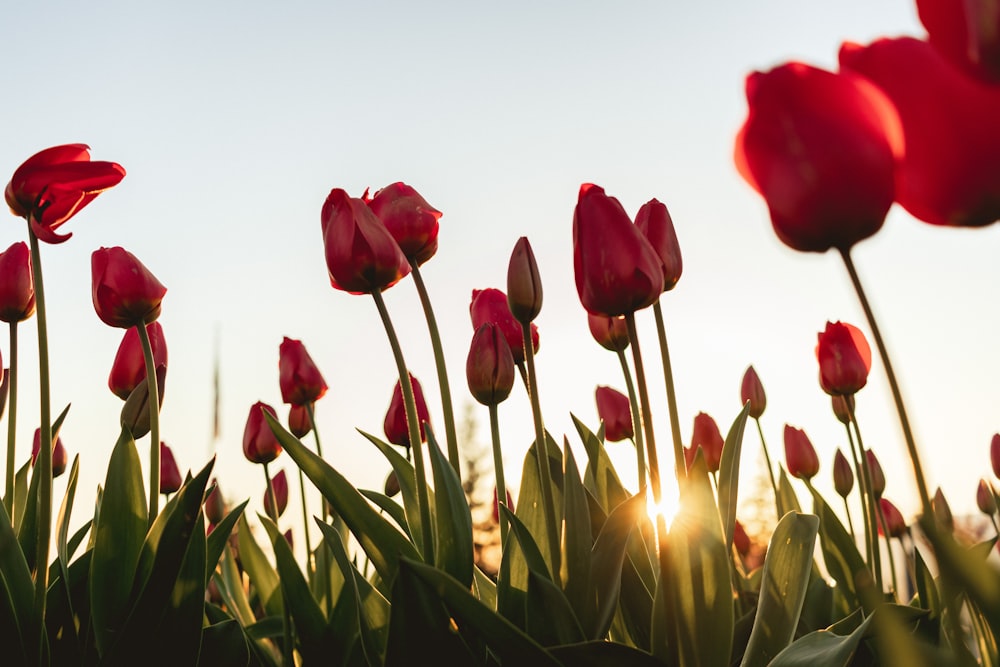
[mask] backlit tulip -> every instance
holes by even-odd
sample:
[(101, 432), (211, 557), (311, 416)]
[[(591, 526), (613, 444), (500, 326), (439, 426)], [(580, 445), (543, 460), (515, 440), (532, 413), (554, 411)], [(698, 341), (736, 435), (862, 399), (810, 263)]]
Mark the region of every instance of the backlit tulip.
[(637, 213), (635, 224), (647, 239), (660, 259), (664, 276), (663, 291), (669, 291), (678, 283), (683, 267), (681, 253), (673, 223), (666, 206), (654, 198), (642, 206)]
[(474, 334), (467, 359), (466, 373), (469, 389), (475, 399), (483, 405), (494, 406), (505, 400), (509, 396), (515, 379), (514, 360), (506, 340), (496, 325), (487, 321), (479, 327)]
[(880, 39), (866, 47), (846, 43), (840, 50), (840, 67), (867, 77), (885, 93), (898, 110), (905, 138), (905, 150), (897, 171), (896, 200), (915, 217), (930, 224), (960, 226), (982, 226), (1000, 219), (1000, 143), (1000, 87), (972, 79), (951, 65), (928, 43), (912, 38)]
[(833, 477), (835, 490), (842, 498), (846, 498), (850, 493), (853, 488), (854, 482), (854, 475), (851, 465), (846, 458), (840, 449), (838, 448), (835, 455), (833, 466)]
[[(117, 351), (108, 380), (108, 385), (113, 394), (126, 401), (135, 388), (146, 380), (146, 373), (144, 356), (140, 339), (136, 327), (130, 327), (125, 333)], [(147, 334), (149, 338), (155, 367), (167, 365), (168, 353), (163, 331), (160, 322), (154, 322), (146, 325)]]
[(992, 435), (990, 450), (990, 454), (991, 466), (995, 476), (1000, 479), (1000, 433)]
[(271, 482), (274, 493), (277, 509), (275, 514), (271, 501), (270, 493), (265, 489), (263, 500), (264, 509), (267, 516), (274, 518), (280, 517), (287, 508), (289, 487), (286, 474), (284, 469), (272, 477)]
[(289, 426), (289, 431), (296, 437), (301, 439), (311, 431), (311, 422), (307, 405), (293, 405), (290, 406), (288, 422)]
[[(492, 516), (494, 523), (499, 523), (500, 514), (499, 511), (499, 505), (497, 488), (493, 487), (492, 506)], [(515, 510), (514, 506), (513, 499), (509, 490), (505, 490), (506, 501), (505, 506), (512, 512)]]
[(825, 392), (832, 395), (842, 395), (853, 394), (865, 386), (872, 362), (871, 350), (861, 331), (852, 325), (839, 322), (832, 323), (828, 322), (824, 331), (818, 334), (816, 354), (820, 369), (820, 384)]
[(720, 466), (722, 452), (724, 445), (724, 440), (717, 424), (713, 418), (704, 412), (700, 412), (694, 419), (691, 443), (691, 449), (694, 454), (699, 446), (702, 448), (708, 471), (713, 472), (717, 471)]
[[(53, 478), (60, 476), (66, 470), (68, 459), (68, 455), (60, 437), (57, 437), (52, 449), (52, 470)], [(40, 448), (40, 429), (36, 429), (33, 438), (31, 462), (34, 467)]]
[(522, 323), (528, 323), (535, 319), (539, 313), (542, 305), (542, 286), (537, 265), (530, 243), (526, 237), (520, 237), (516, 243), (510, 257), (507, 276), (507, 292), (508, 304), (512, 314), (516, 320)]
[(20, 322), (30, 317), (35, 311), (35, 297), (29, 247), (23, 242), (18, 242), (11, 245), (7, 250), (0, 254), (0, 320), (9, 323)]
[(886, 482), (883, 469), (878, 459), (872, 450), (866, 449), (865, 455), (871, 480), (872, 491), (878, 498), (884, 491), (886, 486)]
[(598, 414), (604, 425), (605, 440), (611, 442), (617, 442), (634, 436), (630, 403), (629, 398), (620, 392), (610, 387), (604, 386), (597, 386), (595, 396)]
[(55, 230), (72, 217), (102, 192), (119, 183), (125, 175), (125, 170), (116, 163), (90, 160), (89, 147), (83, 144), (68, 144), (45, 149), (25, 161), (14, 173), (5, 190), (6, 201), (13, 215), (27, 218), (35, 235), (42, 241), (49, 243), (60, 243), (69, 239), (71, 234), (59, 235)]
[(205, 515), (210, 523), (216, 524), (222, 521), (225, 516), (225, 503), (217, 481), (214, 477), (210, 485), (211, 490), (207, 495), (204, 504)]
[(990, 483), (984, 479), (980, 479), (977, 487), (976, 498), (977, 505), (981, 512), (991, 516), (995, 513), (997, 509), (995, 492)]
[(1000, 84), (1000, 1), (996, 0), (917, 0), (918, 15), (927, 32), (930, 44), (952, 63), (985, 80)]
[(601, 187), (588, 183), (581, 186), (573, 220), (573, 242), (575, 282), (581, 303), (588, 312), (611, 317), (633, 312), (653, 304), (658, 299), (664, 284), (662, 261), (641, 231), (635, 226), (617, 199), (607, 196)]
[[(520, 365), (524, 360), (524, 350), (522, 329), (521, 325), (514, 317), (509, 308), (507, 297), (501, 290), (491, 288), (480, 290), (473, 290), (470, 306), (470, 315), (474, 331), (478, 330), (481, 325), (488, 322), (495, 323), (506, 340), (515, 363)], [(537, 328), (533, 323), (530, 327), (533, 348), (536, 353), (539, 348), (539, 337)]]
[(883, 536), (887, 532), (890, 537), (899, 538), (907, 533), (906, 523), (900, 511), (895, 505), (885, 498), (880, 498), (879, 501), (883, 516), (885, 520), (885, 531), (880, 523), (878, 527), (879, 534)]
[(804, 431), (786, 424), (784, 428), (784, 442), (786, 466), (790, 474), (801, 479), (809, 480), (817, 474), (819, 469), (819, 461), (815, 449)]
[(417, 265), (422, 265), (435, 254), (438, 246), (439, 217), (443, 214), (431, 206), (425, 200), (414, 188), (401, 182), (397, 182), (383, 188), (366, 202), (395, 240), (406, 257)]
[(92, 255), (92, 296), (95, 309), (100, 319), (110, 326), (124, 328), (155, 321), (160, 315), (162, 299), (167, 290), (159, 281), (134, 255), (120, 247), (99, 248)]
[[(395, 385), (390, 404), (384, 420), (384, 432), (388, 441), (398, 446), (409, 448), (411, 445), (409, 436), (407, 420), (401, 386), (398, 380)], [(416, 406), (421, 442), (426, 440), (424, 423), (429, 421), (429, 412), (422, 391), (421, 385), (413, 375), (409, 374), (412, 389)]]
[(263, 464), (271, 462), (281, 453), (282, 449), (275, 436), (268, 425), (264, 415), (265, 410), (273, 417), (277, 417), (275, 410), (269, 405), (262, 402), (256, 402), (250, 409), (243, 436), (243, 451), (245, 456), (250, 462)]
[(779, 239), (795, 250), (821, 252), (834, 248), (844, 250), (879, 231), (894, 198), (894, 167), (903, 147), (898, 119), (890, 102), (874, 85), (857, 75), (846, 73), (836, 74), (793, 61), (766, 72), (755, 72), (746, 77), (748, 116), (736, 139), (735, 162), (742, 177), (766, 199), (774, 229)]
[(321, 225), (329, 278), (334, 288), (357, 294), (368, 293), (389, 288), (411, 272), (410, 265), (399, 246), (377, 216), (361, 198), (351, 198), (343, 189), (333, 189), (323, 205), (321, 213)]
[(601, 345), (611, 351), (624, 351), (630, 344), (625, 317), (620, 316), (610, 317), (588, 313), (588, 325), (593, 338)]
[(283, 402), (295, 405), (307, 405), (315, 402), (325, 394), (328, 388), (319, 370), (306, 350), (301, 341), (285, 337), (279, 347), (279, 381)]
[(174, 456), (170, 447), (161, 441), (160, 446), (160, 468), (159, 489), (161, 494), (174, 493), (182, 486), (182, 478)]
[(759, 419), (765, 410), (766, 406), (766, 396), (761, 382), (753, 366), (749, 366), (745, 372), (741, 384), (741, 403), (745, 405), (749, 401), (750, 405), (749, 414), (753, 419)]

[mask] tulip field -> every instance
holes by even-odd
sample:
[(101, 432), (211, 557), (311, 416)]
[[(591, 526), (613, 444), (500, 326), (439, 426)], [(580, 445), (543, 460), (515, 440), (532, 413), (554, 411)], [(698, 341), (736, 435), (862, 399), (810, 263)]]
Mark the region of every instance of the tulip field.
[[(507, 256), (507, 285), (473, 291), (464, 377), (450, 374), (431, 296), (420, 271), (437, 253), (442, 212), (404, 181), (358, 195), (336, 186), (316, 207), (330, 288), (372, 303), (399, 377), (380, 434), (362, 432), (390, 472), (383, 489), (358, 488), (325, 453), (315, 407), (330, 387), (302, 341), (287, 336), (280, 342), (278, 370), (283, 412), (260, 400), (247, 407), (242, 450), (266, 488), (262, 515), (248, 510), (249, 499), (224, 499), (213, 459), (184, 475), (160, 433), (168, 359), (160, 317), (167, 289), (141, 259), (120, 246), (91, 252), (93, 307), (101, 322), (123, 333), (107, 384), (121, 402), (120, 433), (95, 498), (78, 489), (80, 456), (70, 460), (58, 434), (69, 409), (53, 409), (42, 245), (74, 244), (71, 228), (128, 185), (124, 166), (93, 158), (87, 144), (54, 145), (29, 157), (12, 173), (4, 198), (26, 235), (0, 254), (0, 317), (11, 333), (0, 396), (7, 437), (0, 523), (0, 665), (402, 666), (411, 665), (685, 667), (1000, 665), (1000, 572), (997, 480), (1000, 476), (1000, 432), (970, 466), (986, 538), (958, 530), (946, 497), (928, 488), (925, 455), (912, 429), (887, 342), (851, 255), (855, 245), (879, 233), (894, 203), (924, 224), (978, 228), (1000, 221), (1000, 2), (916, 1), (928, 39), (904, 37), (841, 46), (837, 72), (794, 61), (746, 77), (747, 114), (734, 139), (734, 169), (763, 200), (778, 240), (801, 253), (836, 253), (866, 318), (858, 322), (827, 321), (814, 342), (816, 376), (847, 443), (824, 468), (806, 430), (785, 424), (780, 445), (764, 440), (765, 379), (747, 367), (740, 386), (741, 411), (731, 424), (697, 413), (689, 442), (682, 441), (671, 355), (661, 303), (683, 281), (682, 249), (667, 204), (654, 197), (632, 214), (602, 186), (584, 182), (565, 212), (576, 288), (594, 342), (617, 358), (625, 391), (596, 386), (597, 423), (573, 418), (573, 433), (552, 432), (539, 397), (557, 382), (535, 367), (544, 289), (529, 237), (520, 237)], [(919, 514), (911, 523), (886, 494), (886, 476), (856, 411), (872, 373), (885, 372)], [(402, 336), (383, 294), (406, 279), (414, 283), (433, 352), (436, 388), (426, 393), (404, 358)], [(492, 519), (472, 509), (468, 445), (456, 424), (456, 405), (469, 395), (489, 412)], [(499, 406), (515, 391), (529, 397), (533, 441), (515, 473), (505, 472)], [(740, 461), (761, 455), (766, 472), (763, 508), (774, 531), (751, 539), (736, 508), (748, 489)], [(18, 324), (33, 317), (37, 330), (37, 367), (18, 366)], [(39, 415), (19, 414), (18, 393), (26, 373), (37, 377)], [(37, 423), (30, 460), (16, 458), (18, 418)], [(627, 475), (605, 446), (630, 442)], [(666, 406), (668, 430), (654, 429), (653, 398)], [(676, 516), (663, 514), (665, 487), (680, 495)], [(496, 558), (482, 555), (481, 532), (496, 536)], [(822, 494), (813, 481), (822, 473), (832, 477), (835, 494)], [(655, 324), (656, 337), (640, 336), (639, 320)], [(292, 515), (296, 531), (279, 529), (279, 518)], [(58, 476), (66, 478), (64, 495), (53, 491)], [(592, 383), (583, 364), (576, 382)]]

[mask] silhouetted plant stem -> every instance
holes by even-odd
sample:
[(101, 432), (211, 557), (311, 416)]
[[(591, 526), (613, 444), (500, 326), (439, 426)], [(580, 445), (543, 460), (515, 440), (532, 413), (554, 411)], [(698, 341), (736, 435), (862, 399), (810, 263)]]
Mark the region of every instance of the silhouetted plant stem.
[(421, 520), (421, 530), (423, 541), (423, 555), (426, 563), (434, 563), (433, 529), (431, 519), (428, 488), (423, 449), (416, 406), (408, 369), (405, 363), (397, 335), (391, 321), (380, 290), (375, 290), (371, 293), (375, 302), (390, 344), (397, 367), (407, 421), (410, 444), (414, 451), (413, 459), (415, 470), (418, 503)]
[[(501, 451), (498, 417), (498, 405), (488, 405), (491, 431), (491, 436), (495, 473), (497, 501), (498, 505), (507, 506), (507, 498), (503, 467), (502, 450)], [(505, 544), (508, 531), (508, 520), (498, 507), (498, 511), (501, 539), (501, 555)]]
[(853, 523), (847, 500), (847, 496), (843, 498), (845, 508), (845, 512), (848, 522), (849, 526), (849, 530), (853, 541), (856, 543), (856, 534), (853, 525)]
[[(858, 490), (861, 503), (864, 530), (865, 532), (866, 562), (871, 568), (873, 560), (872, 543), (873, 528), (872, 530), (870, 507), (873, 495), (870, 485), (870, 479), (865, 473), (867, 469), (867, 461), (863, 469), (861, 461), (865, 461), (864, 455), (859, 456), (855, 440), (849, 424), (845, 424), (851, 454), (858, 483)], [(873, 534), (877, 536), (877, 531)]]
[(155, 364), (149, 336), (144, 322), (140, 322), (136, 327), (143, 351), (149, 400), (150, 434), (150, 477), (148, 523), (151, 527), (158, 513), (160, 477), (160, 442), (159, 411), (160, 407)]
[(411, 272), (422, 306), (430, 335), (439, 384), (449, 461), (461, 481), (462, 478), (456, 429), (450, 388), (439, 330), (427, 291), (418, 265), (415, 261), (411, 261)]
[(872, 560), (868, 565), (874, 569), (874, 573), (878, 592), (883, 592), (883, 583), (878, 532), (880, 507), (878, 494), (874, 492), (867, 456), (855, 414), (853, 401), (846, 401), (851, 422), (854, 426), (861, 465), (861, 469), (867, 496), (869, 501), (868, 506), (868, 514), (872, 535)]
[(9, 354), (8, 387), (8, 418), (7, 457), (5, 483), (5, 509), (12, 522), (16, 525), (14, 514), (14, 482), (16, 462), (15, 450), (16, 442), (17, 383), (17, 360), (18, 356), (17, 347), (18, 338), (17, 333), (17, 321), (9, 323)]
[(760, 423), (759, 418), (754, 418), (759, 435), (770, 481), (774, 494), (777, 518), (781, 520), (781, 512), (778, 488), (774, 474), (771, 459), (767, 448), (764, 434)]
[[(686, 475), (686, 466), (679, 426), (679, 419), (676, 401), (676, 396), (663, 317), (660, 302), (653, 303), (653, 308), (659, 342), (665, 382), (673, 443), (675, 462), (675, 471), (678, 481), (682, 480)], [(652, 454), (650, 458), (652, 464)]]
[[(282, 585), (282, 625), (283, 635), (282, 639), (283, 665), (294, 665), (292, 629), (287, 590)], [(263, 467), (266, 483), (266, 492), (270, 500), (270, 509), (268, 513), (269, 518), (273, 521), (277, 530), (278, 515), (277, 504), (271, 477), (267, 463), (263, 463)], [(284, 539), (278, 529), (279, 539)]]
[(618, 350), (617, 353), (621, 366), (629, 398), (631, 416), (633, 427), (633, 435), (637, 458), (637, 476), (638, 491), (642, 492), (646, 487), (646, 467), (645, 444), (642, 430), (640, 426), (641, 420), (638, 401), (631, 373), (623, 350)]

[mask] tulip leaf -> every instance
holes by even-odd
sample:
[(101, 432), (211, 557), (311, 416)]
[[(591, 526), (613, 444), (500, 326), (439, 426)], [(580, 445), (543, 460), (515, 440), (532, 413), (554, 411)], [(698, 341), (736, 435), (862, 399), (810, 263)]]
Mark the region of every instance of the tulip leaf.
[(393, 446), (368, 433), (358, 430), (361, 434), (379, 449), (389, 462), (395, 474), (400, 487), (400, 495), (402, 499), (405, 518), (405, 523), (400, 523), (401, 528), (410, 536), (412, 541), (419, 553), (424, 553), (422, 546), (423, 537), (415, 472), (413, 464), (396, 451)]
[(36, 566), (35, 560), (37, 544), (37, 529), (38, 517), (37, 508), (38, 486), (40, 479), (40, 469), (34, 465), (31, 469), (31, 476), (23, 509), (22, 518), (17, 528), (17, 540), (30, 570), (35, 570)]
[(251, 530), (245, 513), (238, 519), (238, 539), (240, 560), (252, 584), (255, 588), (262, 607), (268, 616), (280, 616), (282, 611), (282, 600), (279, 577), (268, 561), (266, 556), (254, 537)]
[[(526, 453), (522, 468), (521, 482), (518, 496), (517, 515), (533, 538), (538, 547), (546, 565), (546, 571), (551, 573), (554, 560), (550, 551), (550, 543), (544, 510), (538, 464), (538, 445), (533, 442)], [(552, 488), (548, 491), (552, 494), (553, 508), (562, 507), (562, 458), (561, 451), (550, 438), (548, 447)], [(516, 558), (511, 561), (511, 585), (526, 591), (527, 570), (523, 562)]]
[(20, 549), (8, 516), (4, 507), (0, 504), (0, 586), (0, 629), (3, 637), (11, 642), (11, 659), (21, 656), (23, 665), (38, 664), (37, 648), (38, 642), (38, 624), (33, 605), (34, 586), (29, 568)]
[[(69, 474), (66, 492), (56, 521), (57, 531), (56, 547), (57, 551), (57, 560), (66, 593), (69, 619), (73, 617), (73, 611), (70, 587), (69, 573), (70, 557), (68, 545), (68, 535), (69, 523), (78, 479), (79, 467), (79, 455), (75, 455)], [(73, 634), (75, 639), (76, 631), (75, 624), (68, 624), (67, 630)]]
[[(770, 667), (849, 667), (862, 639), (869, 633), (869, 627), (874, 616), (869, 615), (848, 634), (842, 634), (836, 630), (840, 623), (828, 629), (811, 632), (792, 643), (778, 654), (770, 664)], [(851, 616), (859, 616), (861, 611), (857, 611)]]
[(622, 586), (622, 574), (628, 540), (637, 522), (645, 513), (645, 495), (639, 493), (615, 507), (605, 522), (593, 546), (591, 558), (591, 589), (588, 600), (581, 613), (586, 635), (595, 640), (604, 638), (610, 628), (619, 599)]
[(915, 584), (919, 601), (921, 606), (931, 611), (932, 615), (939, 617), (943, 610), (943, 606), (937, 584), (934, 577), (930, 572), (918, 548), (914, 553)]
[(435, 488), (434, 505), (436, 540), (434, 551), (436, 567), (450, 574), (467, 587), (472, 585), (474, 564), (472, 524), (468, 501), (457, 473), (444, 456), (437, 443), (429, 424), (426, 428), (427, 444)]
[[(378, 641), (372, 632), (362, 611), (362, 599), (355, 573), (356, 569), (350, 560), (338, 532), (330, 525), (318, 520), (317, 524), (324, 536), (324, 543), (329, 550), (344, 578), (344, 583), (330, 619), (330, 624), (340, 638), (351, 641), (343, 643), (339, 651), (328, 657), (326, 661), (336, 664), (344, 664), (355, 638), (360, 638), (361, 649), (369, 664), (381, 664), (384, 657), (384, 643)], [(379, 595), (366, 581), (364, 582), (375, 595)]]
[[(503, 616), (519, 627), (525, 627), (525, 597), (528, 586), (528, 573), (533, 572), (551, 580), (551, 575), (539, 547), (531, 533), (521, 520), (505, 506), (501, 504), (500, 512), (508, 521), (511, 529), (503, 549), (497, 585), (497, 610)], [(524, 498), (522, 494), (519, 505), (523, 507)]]
[(584, 641), (585, 637), (574, 607), (560, 588), (550, 580), (530, 570), (528, 577), (528, 585), (525, 597), (525, 628), (528, 635), (542, 646), (559, 645)]
[(207, 536), (206, 557), (206, 584), (215, 571), (222, 553), (227, 547), (229, 538), (233, 528), (242, 514), (249, 500), (245, 500), (224, 517)]
[(628, 496), (608, 455), (601, 439), (587, 428), (576, 416), (570, 415), (588, 455), (588, 464), (583, 476), (585, 486), (600, 502), (605, 512), (609, 512), (615, 507), (626, 500)]
[(743, 437), (750, 406), (748, 401), (734, 421), (726, 437), (721, 456), (718, 483), (718, 501), (719, 513), (723, 523), (723, 533), (728, 553), (732, 553), (733, 537), (735, 528), (738, 493), (739, 472)]
[(552, 656), (566, 665), (571, 665), (575, 667), (604, 667), (611, 665), (618, 667), (663, 667), (663, 663), (648, 653), (627, 645), (606, 641), (593, 640), (582, 643), (552, 647), (548, 649)]
[(250, 652), (246, 637), (238, 622), (233, 619), (228, 619), (206, 626), (203, 631), (202, 644), (198, 662), (198, 667), (245, 667), (250, 664)]
[(141, 465), (131, 434), (124, 428), (111, 454), (103, 494), (92, 530), (94, 543), (89, 580), (92, 623), (95, 641), (99, 652), (103, 655), (114, 642), (130, 608), (133, 581), (147, 529), (147, 512)]
[(564, 440), (564, 465), (563, 524), (560, 580), (570, 606), (580, 614), (590, 607), (588, 599), (591, 587), (591, 553), (593, 542), (587, 497), (587, 493), (582, 484), (574, 456), (567, 440)]
[(838, 583), (838, 591), (845, 598), (850, 609), (855, 609), (860, 604), (865, 604), (867, 610), (871, 610), (871, 601), (879, 599), (872, 576), (857, 548), (854, 540), (843, 526), (836, 514), (817, 491), (810, 486), (810, 491), (814, 499), (813, 511), (819, 519), (819, 539), (827, 571)]
[(816, 516), (791, 512), (784, 515), (775, 528), (770, 541), (765, 561), (757, 610), (751, 635), (740, 667), (764, 667), (790, 644), (795, 632), (803, 604), (813, 564), (813, 551), (820, 521)]
[(497, 584), (476, 565), (474, 569), (474, 580), (473, 591), (477, 598), (481, 602), (489, 608), (496, 608), (497, 598)]
[(777, 499), (781, 516), (790, 512), (802, 512), (801, 507), (796, 494), (791, 485), (784, 467), (779, 465), (778, 490), (778, 497)]
[(265, 418), (280, 444), (330, 503), (351, 530), (358, 542), (368, 555), (383, 581), (390, 586), (398, 567), (399, 557), (419, 559), (419, 553), (413, 543), (375, 511), (347, 479), (302, 444), (268, 413), (264, 411)]
[[(13, 493), (13, 511), (10, 516), (10, 520), (16, 534), (19, 530), (25, 514), (24, 509), (28, 493), (29, 477), (31, 470), (31, 461), (30, 457), (15, 474), (14, 488)], [(5, 496), (3, 505), (7, 508), (7, 497)]]
[(382, 493), (373, 490), (365, 489), (359, 489), (359, 492), (366, 498), (372, 502), (381, 510), (387, 514), (397, 525), (405, 533), (409, 536), (409, 529), (405, 514), (404, 508), (398, 503), (391, 498)]
[[(621, 572), (621, 591), (619, 601), (622, 619), (634, 643), (640, 648), (647, 650), (651, 648), (651, 629), (653, 613), (653, 593), (646, 585), (638, 572), (631, 555), (627, 553)], [(627, 540), (630, 544), (635, 538), (634, 531)]]
[(539, 546), (532, 534), (516, 514), (512, 513), (507, 507), (501, 505), (500, 510), (509, 519), (511, 530), (510, 535), (516, 539), (527, 568), (526, 572), (533, 572), (551, 581), (553, 578)]

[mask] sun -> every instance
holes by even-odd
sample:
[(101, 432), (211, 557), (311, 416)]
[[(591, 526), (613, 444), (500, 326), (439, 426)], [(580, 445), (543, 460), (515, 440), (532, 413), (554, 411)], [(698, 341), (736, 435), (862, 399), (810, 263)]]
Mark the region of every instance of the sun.
[(651, 492), (647, 492), (647, 513), (651, 520), (655, 523), (658, 515), (662, 514), (668, 527), (670, 526), (679, 509), (679, 500), (676, 483), (665, 483), (662, 491), (660, 503), (655, 502)]

